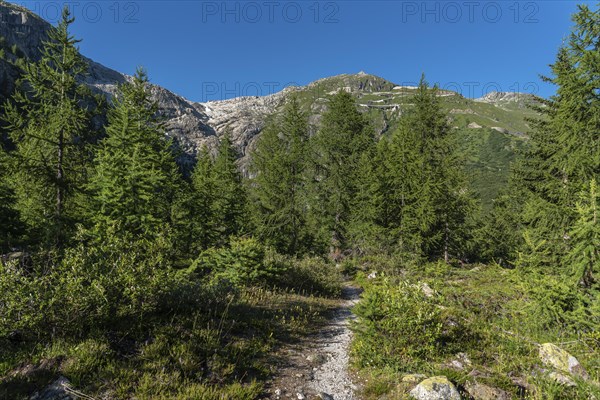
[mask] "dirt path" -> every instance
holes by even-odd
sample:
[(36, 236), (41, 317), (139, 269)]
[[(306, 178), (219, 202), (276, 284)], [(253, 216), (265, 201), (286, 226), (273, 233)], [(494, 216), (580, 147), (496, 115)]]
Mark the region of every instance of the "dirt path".
[(285, 361), (279, 368), (277, 375), (270, 385), (267, 399), (291, 399), (358, 400), (355, 394), (356, 388), (348, 372), (348, 352), (353, 332), (349, 328), (349, 321), (354, 318), (350, 308), (359, 300), (360, 289), (348, 286), (344, 288), (342, 293), (343, 301), (335, 311), (332, 317), (319, 333), (285, 350)]

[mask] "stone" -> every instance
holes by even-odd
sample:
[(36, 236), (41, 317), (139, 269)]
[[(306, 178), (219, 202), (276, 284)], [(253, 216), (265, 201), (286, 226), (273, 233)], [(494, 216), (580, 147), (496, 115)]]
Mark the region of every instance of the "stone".
[(278, 388), (276, 390), (275, 388), (274, 394), (277, 396), (281, 396), (282, 394), (282, 390)]
[(562, 373), (554, 371), (552, 371), (548, 373), (548, 377), (554, 381), (560, 384), (568, 387), (572, 387), (576, 386), (576, 383), (568, 376)]
[(412, 384), (417, 384), (422, 381), (426, 378), (426, 376), (422, 374), (407, 374), (409, 375), (404, 375), (401, 380), (402, 382)]
[(371, 280), (377, 278), (377, 271), (372, 271), (367, 277), (367, 279)]
[(31, 400), (76, 400), (76, 398), (69, 393), (70, 384), (69, 380), (61, 376), (55, 381), (41, 392), (37, 393), (31, 397)]
[(326, 360), (326, 356), (322, 354), (314, 353), (313, 354), (309, 354), (306, 358), (307, 361), (314, 364), (321, 364), (325, 362)]
[(586, 380), (590, 378), (587, 372), (575, 357), (574, 357), (566, 351), (551, 343), (545, 343), (539, 346), (539, 357), (544, 364), (559, 371), (566, 372)]
[(305, 400), (306, 398), (304, 394), (302, 393), (297, 393), (297, 399), (300, 400)]
[(452, 360), (448, 363), (445, 365), (449, 368), (459, 370), (465, 370), (467, 368), (471, 367), (472, 364), (470, 359), (469, 358), (465, 353), (461, 352), (461, 353), (456, 354), (455, 359)]
[(422, 282), (420, 285), (421, 290), (426, 297), (430, 298), (434, 296), (435, 292), (426, 282)]
[(334, 398), (333, 396), (328, 394), (324, 392), (322, 392), (317, 395), (318, 399), (323, 400), (334, 400)]
[(465, 385), (465, 389), (470, 396), (475, 400), (510, 400), (511, 398), (510, 394), (503, 390), (482, 384), (481, 383), (468, 381)]
[(475, 122), (471, 122), (468, 126), (469, 129), (480, 129), (483, 127)]
[(460, 400), (461, 398), (455, 386), (444, 376), (436, 376), (424, 380), (417, 385), (414, 389), (410, 391), (410, 395), (417, 400)]

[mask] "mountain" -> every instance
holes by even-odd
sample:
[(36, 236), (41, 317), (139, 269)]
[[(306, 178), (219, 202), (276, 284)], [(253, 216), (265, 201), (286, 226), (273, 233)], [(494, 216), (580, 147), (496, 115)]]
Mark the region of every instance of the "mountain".
[[(330, 96), (341, 89), (347, 90), (355, 96), (362, 111), (368, 115), (378, 133), (383, 135), (393, 130), (400, 116), (410, 107), (415, 87), (399, 86), (382, 78), (361, 71), (357, 74), (344, 74), (318, 80), (303, 87), (290, 87), (272, 95), (256, 97), (246, 97), (200, 103), (190, 101), (160, 86), (152, 85), (151, 90), (167, 123), (168, 133), (183, 152), (182, 163), (192, 164), (195, 154), (205, 145), (214, 150), (221, 136), (229, 134), (240, 156), (240, 167), (246, 171), (251, 152), (269, 116), (281, 108), (290, 94), (296, 94), (305, 110), (309, 113), (312, 131), (318, 129), (321, 116), (326, 109)], [(475, 189), (480, 192), (487, 207), (506, 181), (515, 150), (521, 146), (529, 129), (526, 120), (536, 114), (526, 106), (535, 100), (532, 96), (515, 93), (491, 93), (479, 99), (472, 100), (452, 91), (440, 90), (439, 94), (451, 118), (452, 125), (458, 130), (459, 144)], [(39, 46), (46, 37), (50, 24), (26, 9), (0, 0), (0, 50), (5, 54), (0, 60), (0, 101), (6, 99), (13, 91), (18, 72), (11, 62), (18, 57), (27, 57), (35, 60), (40, 58)], [(109, 97), (114, 94), (117, 86), (131, 78), (89, 59), (89, 75), (84, 80), (92, 89)]]

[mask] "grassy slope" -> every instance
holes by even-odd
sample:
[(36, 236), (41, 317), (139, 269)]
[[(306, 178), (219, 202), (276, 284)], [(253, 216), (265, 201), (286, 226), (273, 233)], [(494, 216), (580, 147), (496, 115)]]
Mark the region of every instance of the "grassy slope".
[[(417, 384), (401, 381), (406, 374), (420, 373), (427, 376), (446, 375), (461, 391), (468, 382), (478, 382), (504, 390), (516, 398), (539, 399), (585, 399), (599, 397), (600, 391), (600, 343), (597, 333), (587, 325), (567, 321), (568, 310), (563, 316), (566, 320), (558, 320), (545, 312), (548, 300), (556, 296), (560, 283), (549, 281), (550, 277), (536, 277), (517, 270), (506, 270), (494, 265), (452, 267), (441, 264), (427, 264), (398, 271), (394, 260), (379, 257), (362, 263), (365, 274), (373, 270), (388, 271), (388, 283), (364, 279), (365, 275), (358, 273), (359, 281), (366, 289), (365, 295), (397, 290), (401, 281), (415, 286), (426, 282), (436, 293), (430, 298), (420, 295), (403, 303), (405, 308), (398, 326), (406, 328), (418, 310), (437, 310), (435, 319), (430, 321), (430, 328), (437, 321), (442, 324), (440, 335), (428, 341), (417, 333), (409, 339), (401, 337), (391, 314), (386, 322), (380, 322), (379, 337), (375, 339), (358, 323), (353, 360), (365, 381), (364, 398), (370, 400), (385, 395), (388, 400), (408, 398), (408, 392)], [(590, 374), (590, 382), (571, 377), (576, 387), (568, 387), (558, 384), (548, 377), (547, 370), (538, 357), (538, 343), (553, 342), (576, 357)], [(451, 365), (459, 353), (466, 354), (471, 363), (462, 369)], [(433, 353), (422, 352), (422, 346), (433, 342)], [(379, 302), (376, 309), (385, 311), (391, 305)], [(418, 330), (420, 324), (415, 322), (413, 328)], [(587, 318), (599, 318), (597, 313)], [(388, 332), (385, 327), (396, 326)]]

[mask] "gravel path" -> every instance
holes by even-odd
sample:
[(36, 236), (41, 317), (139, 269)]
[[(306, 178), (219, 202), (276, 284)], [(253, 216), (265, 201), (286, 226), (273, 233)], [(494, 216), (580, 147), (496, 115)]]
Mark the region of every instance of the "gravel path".
[(359, 301), (360, 289), (348, 286), (342, 290), (343, 302), (335, 311), (332, 317), (319, 333), (286, 350), (286, 363), (280, 366), (277, 376), (270, 386), (267, 398), (272, 399), (291, 399), (358, 400), (355, 394), (357, 388), (353, 383), (348, 371), (349, 358), (348, 351), (352, 336), (349, 326), (349, 321), (354, 318), (350, 308)]

